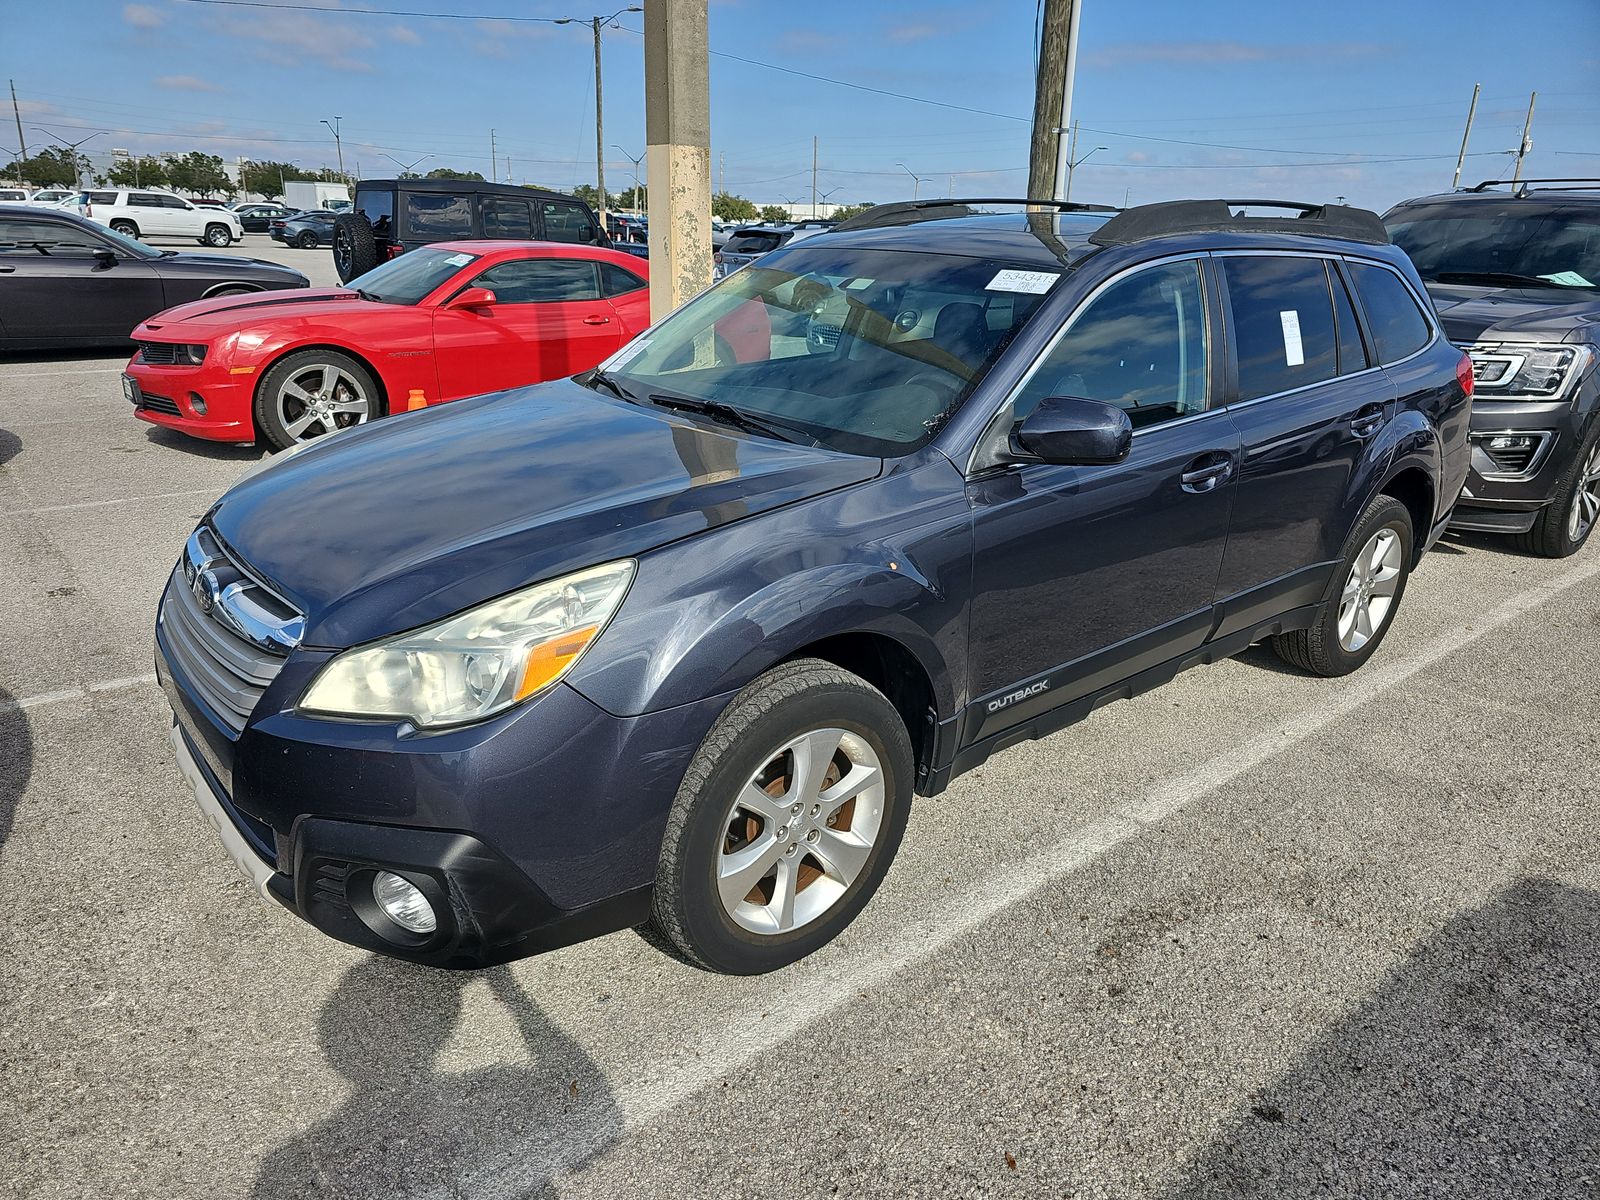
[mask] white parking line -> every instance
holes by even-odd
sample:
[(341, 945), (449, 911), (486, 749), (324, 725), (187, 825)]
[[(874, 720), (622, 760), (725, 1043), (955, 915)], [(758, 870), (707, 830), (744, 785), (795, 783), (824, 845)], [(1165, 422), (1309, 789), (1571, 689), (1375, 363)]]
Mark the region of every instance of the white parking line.
[(85, 699), (92, 693), (123, 690), (156, 681), (156, 676), (153, 672), (134, 676), (122, 677), (46, 693), (37, 694), (8, 702), (0, 702), (0, 712), (15, 710), (26, 710), (63, 701)]
[[(685, 1102), (697, 1092), (763, 1056), (865, 992), (881, 986), (994, 917), (1216, 791), (1440, 661), (1600, 573), (1600, 556), (1503, 601), (1491, 611), (1344, 685), (1331, 683), (1328, 697), (1272, 730), (1195, 768), (1155, 783), (1141, 800), (1074, 830), (1036, 855), (984, 878), (982, 885), (947, 902), (916, 927), (889, 934), (866, 954), (829, 972), (825, 988), (806, 976), (777, 993), (762, 995), (759, 1019), (719, 1020), (699, 1046), (687, 1046), (679, 1058), (663, 1063), (657, 1074), (615, 1081), (610, 1093), (621, 1112), (624, 1131), (637, 1131)], [(568, 1126), (539, 1134), (524, 1144), (500, 1147), (508, 1166), (459, 1181), (451, 1194), (522, 1196), (551, 1174), (572, 1171), (608, 1150), (615, 1139), (604, 1121), (599, 1129), (577, 1134)]]
[(55, 505), (9, 510), (2, 515), (8, 516), (20, 516), (81, 510), (133, 502), (218, 494), (217, 488), (206, 488), (147, 495), (124, 497), (88, 502)]

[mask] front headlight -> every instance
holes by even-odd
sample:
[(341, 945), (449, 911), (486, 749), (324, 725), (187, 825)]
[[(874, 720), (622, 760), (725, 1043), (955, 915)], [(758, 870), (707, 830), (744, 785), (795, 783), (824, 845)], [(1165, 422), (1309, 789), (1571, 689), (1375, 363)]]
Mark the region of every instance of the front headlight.
[(620, 604), (635, 570), (634, 560), (621, 560), (578, 572), (519, 591), (434, 625), (340, 654), (319, 673), (298, 706), (303, 712), (364, 719), (406, 719), (423, 728), (453, 725), (485, 719), (546, 689), (568, 672), (603, 629)]
[(1562, 395), (1570, 381), (1583, 373), (1593, 353), (1587, 346), (1560, 344), (1556, 345), (1501, 343), (1469, 347), (1468, 352), (1474, 363), (1475, 393), (1482, 399), (1510, 398), (1549, 399)]
[(207, 357), (208, 347), (203, 344), (185, 344), (180, 349), (180, 354), (185, 362), (191, 365), (202, 365)]

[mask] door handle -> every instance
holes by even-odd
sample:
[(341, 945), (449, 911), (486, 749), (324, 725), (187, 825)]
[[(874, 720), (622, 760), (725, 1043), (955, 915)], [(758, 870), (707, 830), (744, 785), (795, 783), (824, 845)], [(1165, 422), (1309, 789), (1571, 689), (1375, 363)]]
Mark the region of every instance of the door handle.
[(1350, 419), (1351, 432), (1358, 438), (1364, 439), (1376, 433), (1383, 423), (1385, 416), (1385, 406), (1381, 404), (1369, 404), (1358, 410)]
[(12, 273), (16, 270), (14, 266), (6, 265), (0, 265), (0, 273)]
[(585, 325), (596, 326), (602, 325), (610, 323), (611, 318), (607, 316), (592, 315), (582, 319)]
[(1180, 476), (1183, 490), (1196, 494), (1203, 494), (1214, 490), (1232, 476), (1234, 464), (1233, 456), (1225, 452), (1217, 451), (1201, 455), (1190, 462)]

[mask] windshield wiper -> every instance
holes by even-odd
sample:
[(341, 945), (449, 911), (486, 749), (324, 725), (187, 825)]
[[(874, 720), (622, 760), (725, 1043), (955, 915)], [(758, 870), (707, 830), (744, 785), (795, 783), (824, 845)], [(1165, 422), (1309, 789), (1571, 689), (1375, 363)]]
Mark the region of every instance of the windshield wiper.
[(1533, 287), (1548, 288), (1565, 286), (1543, 278), (1510, 272), (1488, 271), (1446, 271), (1436, 274), (1435, 279), (1439, 283), (1480, 284), (1490, 286)]
[(776, 418), (759, 417), (721, 401), (667, 394), (650, 394), (649, 400), (660, 407), (672, 410), (696, 413), (751, 432), (793, 443), (803, 440), (813, 446), (821, 446), (820, 441), (801, 427)]
[(590, 371), (584, 385), (593, 387), (598, 386), (606, 389), (619, 399), (631, 403), (640, 403), (637, 399), (617, 382), (613, 376), (602, 370), (597, 368)]
[(374, 293), (360, 289), (352, 289), (359, 298), (365, 301), (376, 302), (384, 302), (381, 297)]

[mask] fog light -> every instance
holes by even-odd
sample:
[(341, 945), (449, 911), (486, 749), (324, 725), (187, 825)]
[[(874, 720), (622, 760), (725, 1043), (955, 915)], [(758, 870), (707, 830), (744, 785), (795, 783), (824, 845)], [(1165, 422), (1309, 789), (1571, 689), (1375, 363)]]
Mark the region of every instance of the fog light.
[(431, 934), (437, 930), (437, 920), (431, 904), (419, 889), (400, 875), (386, 871), (379, 871), (374, 874), (372, 885), (373, 898), (382, 912), (404, 930), (417, 934)]
[(1531, 449), (1536, 443), (1535, 438), (1530, 436), (1502, 435), (1489, 439), (1489, 447), (1493, 450), (1524, 450)]
[(206, 404), (202, 396), (197, 392), (192, 391), (188, 396), (191, 407), (196, 415), (201, 416), (206, 415), (207, 409)]

